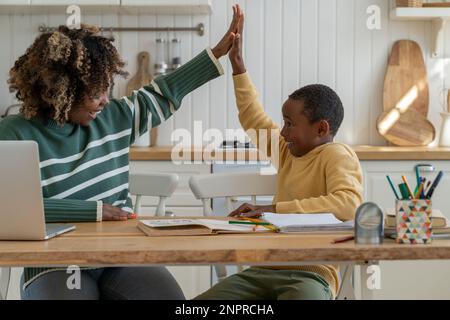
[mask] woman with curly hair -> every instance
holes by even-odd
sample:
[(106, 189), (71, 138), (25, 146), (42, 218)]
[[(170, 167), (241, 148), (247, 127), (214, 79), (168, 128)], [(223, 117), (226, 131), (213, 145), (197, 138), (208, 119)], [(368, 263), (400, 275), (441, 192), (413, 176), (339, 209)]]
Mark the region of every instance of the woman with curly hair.
[[(132, 217), (132, 203), (129, 191), (129, 149), (136, 139), (152, 127), (158, 126), (180, 108), (183, 97), (203, 84), (221, 75), (223, 70), (218, 59), (227, 53), (235, 36), (241, 15), (239, 6), (233, 6), (233, 20), (228, 31), (213, 49), (207, 48), (190, 61), (170, 74), (161, 76), (128, 97), (108, 100), (107, 93), (115, 75), (125, 76), (124, 63), (110, 39), (100, 36), (96, 27), (83, 25), (78, 29), (70, 29), (61, 25), (56, 32), (41, 34), (16, 62), (10, 72), (10, 89), (23, 104), (19, 115), (9, 116), (0, 123), (0, 140), (33, 140), (38, 143), (46, 222), (72, 222), (118, 220), (126, 220)], [(95, 268), (83, 268), (81, 274), (81, 289), (69, 290), (66, 285), (67, 277), (66, 268), (26, 268), (22, 277), (21, 294), (23, 299), (184, 299), (183, 292), (165, 267)]]

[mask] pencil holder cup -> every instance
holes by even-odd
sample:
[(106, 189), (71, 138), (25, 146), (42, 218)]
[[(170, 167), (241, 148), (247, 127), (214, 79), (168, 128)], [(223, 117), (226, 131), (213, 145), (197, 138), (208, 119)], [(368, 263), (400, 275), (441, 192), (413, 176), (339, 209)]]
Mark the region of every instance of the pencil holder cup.
[(415, 244), (424, 244), (431, 243), (432, 239), (432, 223), (431, 225), (432, 217), (431, 215), (432, 211), (432, 204), (431, 200), (423, 199), (415, 199), (411, 200), (396, 200), (396, 231), (397, 235), (396, 240), (397, 243)]

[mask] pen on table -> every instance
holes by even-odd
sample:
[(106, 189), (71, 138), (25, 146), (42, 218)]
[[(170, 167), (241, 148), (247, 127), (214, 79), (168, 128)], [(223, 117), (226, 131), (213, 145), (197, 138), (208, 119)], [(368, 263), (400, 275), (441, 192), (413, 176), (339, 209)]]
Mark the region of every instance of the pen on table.
[(415, 194), (415, 199), (419, 199), (421, 198), (422, 190), (423, 192), (424, 183), (424, 179), (423, 181), (422, 177), (419, 185), (417, 189), (417, 192)]
[(271, 225), (272, 224), (268, 222), (264, 222), (248, 221), (241, 221), (231, 220), (230, 219), (229, 224), (237, 224), (254, 225), (263, 225), (263, 226), (267, 225)]
[(414, 194), (412, 192), (410, 187), (409, 186), (408, 182), (406, 178), (407, 177), (403, 175), (402, 177), (402, 181), (403, 180), (405, 184), (409, 194), (412, 199), (414, 199)]
[(428, 191), (431, 184), (431, 181), (428, 181), (426, 186), (427, 187), (423, 189), (423, 195), (424, 193), (423, 197), (425, 198), (425, 194), (427, 193), (427, 189)]
[(332, 242), (333, 244), (338, 243), (340, 243), (348, 241), (354, 240), (354, 235), (350, 236), (348, 236), (335, 239)]
[(424, 178), (423, 179), (423, 186), (421, 191), (419, 195), (420, 200), (421, 199), (425, 199), (426, 182), (426, 180), (428, 179)]
[(443, 175), (443, 171), (439, 171), (438, 175), (437, 176), (433, 182), (426, 195), (426, 198), (431, 198), (433, 194), (435, 189), (439, 183)]
[(409, 194), (407, 187), (405, 183), (402, 183), (397, 186), (399, 187), (402, 197), (403, 200), (407, 200), (411, 198), (411, 196)]
[(415, 195), (418, 189), (420, 184), (421, 178), (419, 174), (419, 166), (415, 166), (416, 180), (416, 189), (414, 191), (414, 195)]
[(393, 183), (389, 175), (386, 176), (386, 177), (392, 189), (397, 200), (401, 200), (400, 199), (395, 188)]

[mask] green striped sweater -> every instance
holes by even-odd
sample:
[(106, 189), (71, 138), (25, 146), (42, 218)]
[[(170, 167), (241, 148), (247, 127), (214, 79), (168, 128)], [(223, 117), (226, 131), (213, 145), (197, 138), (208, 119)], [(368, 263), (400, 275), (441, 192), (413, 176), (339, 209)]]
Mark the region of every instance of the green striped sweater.
[[(170, 74), (158, 77), (148, 85), (134, 92), (131, 96), (112, 100), (88, 127), (67, 123), (62, 127), (52, 120), (45, 124), (37, 119), (27, 120), (20, 115), (9, 116), (0, 122), (0, 140), (33, 140), (38, 142), (41, 174), (41, 183), (44, 199), (45, 218), (47, 222), (68, 222), (101, 221), (103, 202), (118, 207), (125, 211), (132, 212), (132, 203), (128, 189), (129, 167), (129, 148), (137, 138), (148, 130), (149, 123), (152, 127), (158, 126), (180, 108), (183, 97), (203, 84), (223, 74), (223, 69), (208, 47), (194, 58)], [(40, 275), (58, 269), (44, 268), (26, 268), (24, 273), (25, 287)]]

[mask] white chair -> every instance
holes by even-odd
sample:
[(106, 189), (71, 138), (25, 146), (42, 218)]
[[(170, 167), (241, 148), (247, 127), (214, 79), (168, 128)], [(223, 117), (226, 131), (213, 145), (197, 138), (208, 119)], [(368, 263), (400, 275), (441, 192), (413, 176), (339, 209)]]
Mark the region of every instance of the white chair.
[[(196, 198), (201, 200), (203, 204), (203, 212), (204, 216), (208, 216), (212, 215), (211, 200), (214, 198), (225, 198), (227, 211), (230, 212), (236, 208), (233, 204), (237, 202), (236, 197), (243, 196), (251, 196), (252, 203), (256, 205), (257, 196), (267, 196), (274, 195), (276, 191), (277, 175), (262, 175), (258, 173), (240, 173), (223, 173), (200, 175), (191, 177), (189, 183), (191, 189)], [(341, 267), (341, 284), (336, 299), (343, 300), (355, 298), (352, 282), (353, 272), (353, 264), (343, 264)], [(225, 266), (214, 265), (214, 268), (219, 281), (223, 279), (228, 275)]]
[[(166, 199), (172, 195), (178, 185), (179, 179), (178, 175), (167, 173), (130, 173), (130, 193), (136, 196), (134, 207), (134, 212), (138, 215), (141, 211), (141, 202), (142, 196), (148, 196), (159, 197), (159, 200), (156, 211), (155, 216), (164, 216), (166, 212)], [(0, 268), (0, 300), (6, 299), (9, 287), (11, 268)]]
[(156, 211), (155, 216), (164, 216), (166, 212), (166, 199), (171, 196), (177, 187), (179, 182), (179, 178), (177, 174), (163, 173), (130, 173), (130, 193), (136, 196), (134, 207), (134, 212), (138, 215), (141, 211), (142, 196), (148, 196), (159, 197), (159, 200)]

